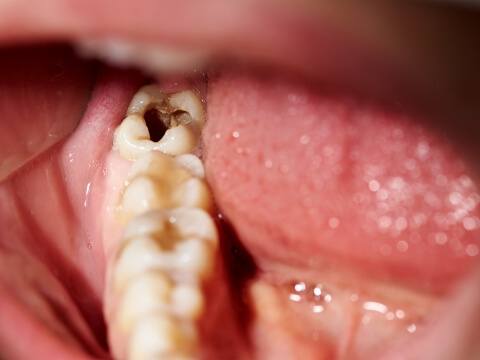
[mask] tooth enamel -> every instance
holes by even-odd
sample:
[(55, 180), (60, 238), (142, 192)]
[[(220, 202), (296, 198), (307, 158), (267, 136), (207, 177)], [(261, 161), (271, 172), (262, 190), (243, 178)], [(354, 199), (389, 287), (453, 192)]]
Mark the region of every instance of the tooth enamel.
[(161, 272), (157, 271), (150, 271), (137, 276), (128, 286), (122, 295), (120, 304), (117, 310), (117, 317), (116, 321), (121, 331), (126, 332), (133, 327), (136, 320), (144, 315), (158, 311), (167, 311), (165, 304), (169, 302), (172, 294), (172, 285), (168, 278)]
[(173, 265), (175, 268), (175, 275), (180, 279), (189, 281), (192, 276), (196, 277), (205, 278), (211, 274), (213, 270), (213, 263), (212, 255), (213, 257), (211, 246), (207, 242), (197, 239), (190, 239), (178, 244), (175, 250), (175, 257)]
[(193, 175), (198, 178), (202, 179), (205, 177), (205, 173), (203, 165), (200, 159), (196, 156), (192, 154), (184, 154), (176, 157), (175, 160), (177, 163), (186, 169)]
[(182, 184), (177, 190), (174, 195), (175, 200), (176, 198), (176, 203), (181, 204), (186, 207), (195, 207), (204, 209), (208, 210), (212, 207), (211, 202), (211, 198), (209, 190), (206, 185), (203, 181), (197, 178), (192, 178)]
[(155, 75), (164, 72), (181, 72), (198, 70), (205, 62), (207, 55), (203, 50), (184, 49), (169, 47), (165, 45), (143, 43), (136, 43), (121, 39), (91, 39), (79, 41), (78, 46), (79, 52), (86, 56), (94, 56), (122, 66), (138, 66)]
[[(164, 94), (155, 86), (145, 86), (136, 93), (128, 109), (127, 116), (114, 133), (114, 147), (125, 159), (134, 160), (127, 177), (118, 205), (119, 217), (126, 222), (123, 236), (108, 267), (107, 288), (105, 299), (105, 316), (111, 327), (112, 351), (117, 357), (131, 359), (193, 359), (197, 340), (197, 322), (205, 310), (203, 284), (214, 272), (218, 236), (214, 221), (207, 211), (214, 209), (212, 196), (204, 179), (205, 173), (201, 159), (190, 153), (195, 148), (204, 124), (203, 104), (191, 90), (169, 95)], [(154, 109), (159, 119), (169, 128), (158, 142), (151, 141), (149, 131), (144, 118), (145, 113)], [(128, 339), (128, 350), (123, 349), (124, 344), (114, 342), (118, 337)]]
[(129, 359), (134, 360), (144, 360), (168, 358), (168, 356), (174, 356), (178, 354), (188, 354), (191, 350), (192, 346), (196, 341), (196, 336), (195, 332), (187, 328), (182, 328), (178, 322), (165, 314), (155, 314), (144, 317), (140, 320), (134, 328), (129, 345)]
[[(127, 116), (116, 130), (114, 134), (114, 149), (118, 150), (123, 157), (129, 160), (136, 160), (143, 154), (156, 150), (169, 155), (180, 155), (192, 152), (196, 146), (204, 123), (204, 113), (202, 103), (195, 93), (188, 90), (169, 95), (164, 94), (156, 87), (151, 84), (142, 88), (136, 93), (129, 106)], [(162, 138), (157, 142), (151, 141), (149, 131), (144, 118), (145, 113), (152, 109), (157, 110), (162, 120), (168, 128)]]
[(204, 305), (204, 299), (201, 291), (198, 286), (188, 285), (179, 285), (174, 288), (171, 294), (171, 300), (173, 311), (177, 316), (194, 320), (198, 318), (203, 311)]
[(169, 199), (167, 194), (162, 193), (161, 189), (155, 181), (145, 176), (139, 176), (133, 180), (125, 190), (122, 199), (122, 209), (129, 218), (143, 213), (153, 209), (160, 209), (169, 205)]
[(112, 275), (113, 277), (113, 288), (116, 293), (122, 290), (128, 283), (132, 279), (137, 275), (148, 270), (154, 262), (155, 256), (162, 251), (161, 247), (159, 245), (154, 239), (147, 237), (142, 237), (129, 242), (123, 248), (115, 266), (115, 270)]
[(190, 208), (180, 208), (167, 211), (153, 211), (134, 218), (126, 227), (124, 235), (124, 240), (129, 241), (133, 238), (138, 237), (153, 237), (162, 242), (163, 238), (174, 239), (185, 239), (192, 238), (201, 239), (210, 243), (214, 246), (217, 244), (218, 238), (214, 222), (210, 216), (204, 211), (200, 209)]

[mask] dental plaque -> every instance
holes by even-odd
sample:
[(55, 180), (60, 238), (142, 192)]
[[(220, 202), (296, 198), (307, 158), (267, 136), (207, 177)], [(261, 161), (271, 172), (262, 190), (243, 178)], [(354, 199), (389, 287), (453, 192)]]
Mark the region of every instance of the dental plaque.
[[(205, 117), (202, 103), (196, 94), (190, 90), (166, 94), (153, 84), (141, 88), (134, 96), (130, 104), (125, 118), (115, 131), (113, 147), (122, 157), (132, 162), (118, 205), (119, 221), (125, 224), (122, 238), (108, 264), (104, 311), (108, 325), (111, 349), (116, 359), (196, 359), (199, 333), (198, 322), (205, 308), (205, 300), (202, 288), (213, 272), (218, 244), (217, 229), (210, 214), (213, 207), (211, 193), (204, 179), (204, 169), (201, 160), (195, 154)], [(150, 128), (158, 129), (154, 135)], [(149, 126), (148, 121), (157, 123)]]

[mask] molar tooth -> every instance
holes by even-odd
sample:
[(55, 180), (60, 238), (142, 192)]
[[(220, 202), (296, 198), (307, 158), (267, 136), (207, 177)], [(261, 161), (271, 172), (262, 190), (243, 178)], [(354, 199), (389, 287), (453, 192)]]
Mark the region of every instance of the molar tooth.
[(117, 293), (126, 286), (131, 279), (137, 275), (149, 270), (155, 261), (156, 256), (162, 252), (160, 245), (153, 239), (148, 237), (144, 237), (140, 238), (137, 238), (133, 241), (128, 242), (121, 251), (119, 255), (116, 263), (112, 272), (113, 291)]
[(174, 288), (171, 294), (171, 303), (173, 308), (173, 312), (178, 316), (184, 318), (195, 320), (199, 318), (202, 313), (204, 309), (204, 298), (201, 290), (198, 286), (194, 285), (186, 284), (180, 284)]
[[(193, 151), (200, 136), (200, 132), (204, 124), (204, 110), (200, 100), (193, 91), (188, 90), (168, 95), (164, 94), (155, 85), (150, 85), (141, 88), (134, 96), (127, 112), (127, 116), (116, 130), (114, 134), (114, 149), (118, 150), (123, 157), (130, 160), (136, 160), (143, 154), (153, 150), (157, 150), (170, 155), (179, 155), (189, 153)], [(163, 121), (168, 128), (162, 138), (157, 142), (151, 141), (149, 131), (144, 118), (146, 111), (154, 109), (161, 115), (159, 121)]]
[(140, 320), (134, 328), (129, 344), (129, 354), (128, 358), (132, 360), (146, 360), (167, 358), (179, 354), (187, 354), (191, 352), (193, 347), (197, 340), (195, 330), (188, 326), (183, 326), (179, 321), (175, 321), (172, 317), (166, 314), (154, 314), (145, 317)]
[(171, 239), (180, 239), (195, 238), (205, 240), (216, 246), (218, 241), (218, 237), (215, 225), (210, 215), (201, 209), (191, 208), (179, 208), (166, 211), (152, 211), (136, 217), (127, 225), (124, 235), (124, 241), (129, 241), (133, 238), (142, 236), (153, 237), (161, 242), (164, 237)]
[(127, 219), (154, 209), (161, 209), (169, 206), (170, 202), (169, 197), (154, 180), (146, 176), (139, 176), (134, 179), (126, 188), (122, 197), (122, 210), (127, 217)]
[(171, 95), (169, 98), (169, 105), (173, 108), (179, 110), (184, 111), (189, 114), (192, 122), (196, 129), (199, 130), (203, 127), (205, 121), (204, 117), (204, 113), (203, 106), (200, 100), (194, 92), (190, 90), (184, 90)]
[(152, 313), (156, 311), (167, 311), (166, 305), (170, 302), (171, 294), (175, 294), (176, 290), (172, 288), (170, 280), (160, 271), (148, 271), (136, 277), (128, 284), (121, 297), (120, 303), (116, 312), (117, 316), (115, 322), (119, 327), (122, 332), (126, 333), (133, 327), (135, 323), (141, 316)]
[(153, 108), (160, 108), (164, 106), (166, 98), (166, 94), (159, 89), (157, 85), (145, 85), (135, 94), (130, 103), (127, 111), (127, 115), (131, 115), (136, 114), (142, 116), (144, 116), (147, 111)]
[(200, 159), (196, 156), (192, 154), (184, 154), (176, 157), (175, 160), (177, 163), (186, 169), (193, 175), (198, 178), (202, 179), (206, 176), (205, 175), (204, 167)]
[(175, 262), (174, 260), (175, 271), (174, 275), (179, 279), (189, 281), (197, 276), (203, 279), (209, 276), (213, 272), (214, 262), (212, 249), (210, 244), (202, 240), (192, 238), (178, 243), (175, 250)]
[(205, 182), (197, 178), (193, 178), (186, 181), (179, 186), (176, 190), (174, 194), (175, 202), (183, 206), (187, 207), (200, 208), (205, 210), (209, 210), (212, 208), (210, 192)]

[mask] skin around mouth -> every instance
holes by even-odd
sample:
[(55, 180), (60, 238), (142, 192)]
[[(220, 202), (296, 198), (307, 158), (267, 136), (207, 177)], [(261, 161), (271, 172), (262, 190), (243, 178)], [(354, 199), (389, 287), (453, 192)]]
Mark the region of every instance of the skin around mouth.
[[(380, 272), (382, 280), (397, 281), (403, 286), (438, 291), (465, 272), (476, 258), (474, 244), (478, 230), (466, 218), (478, 218), (476, 203), (454, 228), (437, 229), (433, 223), (423, 230), (406, 230), (402, 216), (410, 227), (409, 206), (420, 207), (427, 214), (433, 205), (425, 199), (416, 199), (409, 205), (397, 200), (405, 214), (374, 213), (372, 217), (385, 220), (372, 224), (362, 218), (370, 210), (387, 211), (378, 205), (385, 195), (379, 196), (383, 185), (398, 177), (398, 167), (388, 162), (388, 154), (377, 155), (371, 148), (384, 150), (385, 144), (376, 140), (384, 133), (411, 135), (410, 140), (398, 140), (398, 163), (406, 162), (409, 149), (415, 149), (414, 155), (437, 161), (444, 171), (440, 184), (434, 183), (433, 174), (422, 172), (414, 180), (402, 173), (404, 185), (423, 185), (432, 190), (433, 195), (441, 198), (440, 212), (447, 213), (457, 209), (456, 196), (444, 198), (454, 192), (467, 199), (478, 194), (474, 181), (467, 186), (462, 181), (473, 177), (473, 172), (463, 160), (457, 161), (455, 147), (444, 146), (437, 136), (410, 124), (408, 117), (363, 104), (349, 103), (342, 97), (319, 94), (290, 80), (262, 78), (242, 70), (213, 76), (208, 95), (209, 127), (205, 135), (207, 171), (220, 208), (234, 226), (242, 242), (253, 255), (262, 272), (275, 273), (280, 262), (294, 269), (293, 275), (278, 271), (281, 278), (301, 277), (306, 266), (314, 271), (306, 277), (315, 280), (325, 268), (348, 267), (374, 278)], [(114, 242), (121, 230), (99, 217), (125, 170), (121, 163), (109, 156), (112, 132), (123, 116), (129, 100), (143, 79), (136, 75), (122, 72), (100, 71), (84, 116), (70, 137), (47, 151), (16, 173), (3, 184), (2, 221), (2, 257), (15, 268), (24, 268), (16, 280), (2, 271), (2, 309), (7, 309), (1, 329), (6, 357), (27, 357), (35, 347), (44, 356), (61, 353), (73, 357), (107, 356), (100, 308), (107, 242)], [(261, 303), (274, 310), (277, 302), (276, 287), (271, 291), (272, 282), (252, 279), (244, 295), (252, 299), (249, 305), (260, 321), (253, 346), (262, 349), (258, 358), (267, 358), (268, 349), (274, 349), (283, 341), (286, 359), (301, 348), (306, 358), (331, 358), (339, 354), (325, 340), (307, 341), (295, 332), (282, 331), (292, 319), (265, 313)], [(213, 307), (217, 312), (217, 320), (205, 325), (206, 342), (210, 342), (215, 352), (219, 345), (212, 342), (213, 335), (237, 320), (232, 318), (232, 301), (227, 293), (221, 306)], [(384, 225), (389, 229), (395, 225), (410, 234), (443, 233), (448, 237), (445, 245), (443, 236), (428, 243), (399, 240), (389, 231), (382, 231)], [(17, 321), (34, 336), (43, 334), (27, 351), (14, 339), (10, 324)], [(380, 175), (365, 180), (361, 167), (363, 160), (382, 165)], [(319, 144), (310, 153), (322, 153), (328, 162), (326, 167), (315, 167), (305, 153), (313, 143)], [(368, 197), (360, 212), (342, 193), (356, 191)], [(358, 147), (362, 160), (343, 157), (335, 160), (347, 142), (349, 150)], [(461, 244), (461, 255), (451, 255), (455, 248), (446, 247), (453, 237)], [(310, 197), (300, 209), (287, 204), (296, 204), (300, 190), (304, 199)], [(299, 138), (295, 145), (287, 140), (282, 128)], [(240, 353), (244, 343), (237, 344), (226, 336), (236, 353)], [(355, 224), (365, 225), (366, 236), (353, 230)], [(313, 212), (305, 218), (302, 208), (310, 202)], [(322, 184), (313, 184), (310, 178), (321, 172)], [(350, 228), (344, 228), (345, 218), (355, 218)], [(380, 244), (391, 244), (390, 253), (385, 254)], [(332, 136), (322, 138), (321, 124), (324, 119), (324, 130)], [(218, 291), (213, 291), (209, 298), (219, 300)], [(61, 73), (62, 77), (77, 83), (70, 75)], [(460, 189), (449, 188), (458, 179)], [(273, 178), (273, 167), (282, 175)], [(309, 258), (315, 260), (313, 265), (302, 262)], [(223, 274), (217, 281), (226, 286)], [(341, 174), (342, 164), (350, 170)], [(376, 132), (367, 132), (374, 123)], [(331, 151), (321, 152), (330, 145)], [(463, 228), (462, 235), (454, 230)], [(28, 86), (37, 83), (29, 79)], [(227, 345), (222, 351), (232, 351)], [(268, 330), (280, 327), (278, 332)], [(277, 305), (281, 309), (289, 305)]]

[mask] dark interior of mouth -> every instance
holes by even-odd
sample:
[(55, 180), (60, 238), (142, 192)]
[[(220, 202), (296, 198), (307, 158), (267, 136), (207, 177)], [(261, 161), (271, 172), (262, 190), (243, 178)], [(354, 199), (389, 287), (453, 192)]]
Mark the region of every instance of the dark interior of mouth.
[[(349, 91), (307, 81), (289, 74), (246, 66), (224, 66), (209, 74), (207, 97), (208, 122), (203, 135), (203, 156), (209, 181), (219, 209), (229, 225), (222, 225), (224, 234), (222, 246), (238, 318), (246, 333), (253, 322), (247, 291), (250, 284), (259, 278), (280, 287), (293, 281), (324, 283), (343, 288), (398, 287), (435, 296), (444, 292), (477, 262), (480, 236), (478, 170), (466, 154), (472, 154), (471, 133), (459, 131), (453, 137), (442, 124), (417, 107), (407, 104), (362, 97)], [(11, 199), (7, 193), (23, 182), (22, 177), (62, 150), (62, 142), (75, 135), (88, 101), (95, 101), (92, 91), (101, 81), (103, 72), (111, 71), (110, 80), (120, 89), (125, 78), (130, 90), (132, 82), (143, 83), (144, 76), (119, 70), (106, 70), (105, 66), (81, 61), (68, 49), (56, 47), (3, 50), (3, 78), (8, 80), (1, 85), (0, 108), (2, 117), (18, 120), (2, 124), (2, 142), (11, 150), (2, 155), (2, 165), (12, 161), (12, 153), (22, 151), (26, 154), (22, 167), (5, 182), (2, 193), (5, 198), (2, 214), (8, 212)], [(95, 283), (93, 292), (100, 297), (103, 279), (102, 266), (89, 254), (83, 239), (67, 246), (74, 267)], [(13, 233), (7, 239), (20, 238), (13, 243), (2, 236), (2, 253), (49, 262), (58, 260), (39, 257), (41, 250), (25, 247), (20, 233)], [(72, 153), (79, 168), (88, 170), (93, 164), (82, 162), (82, 152), (108, 152), (111, 144), (83, 143), (79, 138), (78, 154)], [(85, 320), (87, 312), (101, 318), (101, 308), (88, 309), (89, 305), (76, 300), (76, 311), (92, 331), (95, 321)], [(58, 273), (48, 275), (67, 289), (68, 297), (80, 296), (72, 288), (71, 279), (63, 276), (55, 265), (46, 267)], [(166, 129), (158, 125), (158, 113), (146, 116), (151, 138), (160, 138)], [(62, 124), (54, 142), (45, 144), (50, 129), (59, 129), (58, 123)], [(37, 193), (24, 203), (27, 208), (44, 199)], [(112, 128), (90, 121), (89, 126), (105, 131)], [(90, 353), (102, 355), (102, 344), (97, 344)], [(24, 188), (41, 189), (43, 184), (30, 184)], [(125, 108), (127, 103), (113, 101), (115, 107)], [(105, 142), (111, 142), (111, 133), (106, 132)], [(8, 276), (8, 269), (2, 268), (2, 276)], [(28, 139), (44, 133), (33, 142)], [(52, 348), (59, 349), (63, 347), (55, 343)], [(62, 250), (65, 244), (54, 244)], [(91, 266), (98, 271), (92, 276)], [(0, 328), (9, 326), (2, 322)]]

